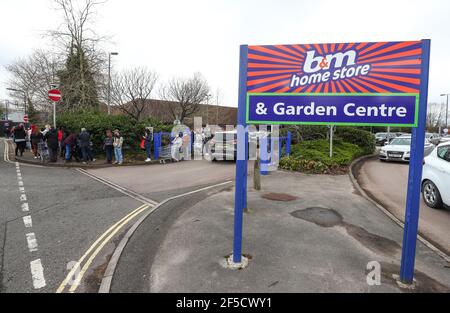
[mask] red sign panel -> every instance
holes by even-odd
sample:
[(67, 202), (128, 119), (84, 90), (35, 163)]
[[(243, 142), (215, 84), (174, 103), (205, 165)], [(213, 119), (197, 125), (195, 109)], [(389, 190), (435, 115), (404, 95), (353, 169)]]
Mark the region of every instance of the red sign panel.
[(61, 93), (60, 91), (56, 89), (53, 89), (48, 92), (49, 99), (51, 99), (51, 100), (56, 102), (60, 100), (61, 98)]

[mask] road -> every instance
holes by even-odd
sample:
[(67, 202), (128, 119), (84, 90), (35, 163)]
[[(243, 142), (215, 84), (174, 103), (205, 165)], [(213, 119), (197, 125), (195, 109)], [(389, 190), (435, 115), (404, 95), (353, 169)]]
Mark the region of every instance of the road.
[[(168, 197), (234, 178), (234, 163), (225, 162), (213, 163), (198, 161), (174, 163), (175, 164), (108, 168), (86, 172), (75, 169), (39, 167), (16, 163), (8, 160), (8, 156), (2, 157), (6, 146), (4, 141), (0, 139), (0, 191), (0, 292), (96, 292), (109, 259), (119, 241), (128, 228), (143, 214)], [(112, 180), (121, 186), (100, 182), (93, 174)], [(132, 190), (123, 189), (122, 186)]]
[[(404, 221), (406, 198), (408, 174), (408, 164), (402, 163), (391, 163), (381, 162), (375, 159), (371, 159), (363, 164), (357, 175), (360, 184), (362, 188), (399, 219)], [(438, 210), (432, 209), (425, 205), (421, 196), (419, 227), (419, 232), (443, 250), (450, 256), (450, 210)]]

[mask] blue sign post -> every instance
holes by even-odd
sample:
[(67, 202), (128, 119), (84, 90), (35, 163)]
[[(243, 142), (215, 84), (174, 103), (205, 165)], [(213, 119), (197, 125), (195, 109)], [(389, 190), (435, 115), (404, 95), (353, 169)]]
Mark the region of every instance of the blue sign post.
[(415, 259), (416, 244), (418, 229), (419, 214), (421, 187), (422, 172), (423, 168), (424, 148), (426, 125), (427, 102), (428, 90), (429, 63), (430, 49), (430, 40), (423, 40), (422, 51), (421, 75), (420, 94), (418, 118), (418, 126), (412, 128), (411, 151), (409, 170), (408, 186), (406, 204), (404, 231), (400, 276), (400, 280), (405, 283), (410, 284), (413, 282)]
[(238, 148), (236, 164), (235, 206), (234, 221), (233, 262), (237, 264), (241, 263), (242, 257), (242, 242), (243, 220), (243, 213), (247, 203), (247, 178), (248, 164), (247, 159), (248, 139), (248, 135), (246, 131), (246, 105), (245, 105), (247, 93), (247, 74), (248, 52), (248, 46), (242, 45), (240, 48), (239, 91), (238, 108), (238, 119), (237, 142)]
[[(430, 39), (420, 41), (345, 43), (264, 46), (250, 46), (244, 45), (240, 47), (240, 67), (238, 113), (238, 159), (236, 163), (236, 176), (233, 263), (241, 264), (242, 244), (243, 210), (247, 205), (247, 165), (248, 135), (246, 129), (246, 124), (284, 124), (377, 126), (393, 126), (412, 127), (412, 140), (403, 244), (400, 277), (403, 283), (413, 283), (414, 264), (418, 225), (426, 121)], [(290, 153), (290, 147), (286, 146), (286, 155)]]

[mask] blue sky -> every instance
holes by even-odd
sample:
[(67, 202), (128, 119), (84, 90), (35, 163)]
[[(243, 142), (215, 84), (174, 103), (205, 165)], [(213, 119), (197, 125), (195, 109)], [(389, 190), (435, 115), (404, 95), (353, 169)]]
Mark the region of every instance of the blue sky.
[[(100, 34), (112, 35), (112, 42), (104, 44), (104, 48), (110, 51), (116, 51), (120, 53), (114, 60), (114, 70), (143, 65), (158, 71), (163, 81), (175, 76), (188, 76), (197, 71), (203, 73), (213, 89), (220, 88), (222, 96), (221, 102), (226, 105), (237, 106), (238, 72), (238, 53), (240, 44), (280, 44), (414, 40), (428, 38), (432, 39), (429, 97), (429, 101), (444, 102), (441, 93), (450, 93), (450, 1), (349, 1), (235, 0), (192, 0), (188, 1), (174, 0), (108, 0), (99, 10), (96, 26)], [(4, 83), (7, 77), (4, 66), (18, 57), (26, 57), (34, 48), (44, 48), (49, 45), (48, 39), (41, 37), (44, 31), (58, 26), (61, 20), (52, 0), (1, 0), (0, 5), (2, 16), (0, 23), (0, 99), (7, 99)]]

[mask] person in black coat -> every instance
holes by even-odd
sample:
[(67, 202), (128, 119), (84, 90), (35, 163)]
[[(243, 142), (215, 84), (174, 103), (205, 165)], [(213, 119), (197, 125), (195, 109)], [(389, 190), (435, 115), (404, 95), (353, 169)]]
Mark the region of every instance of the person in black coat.
[(50, 162), (56, 162), (57, 160), (59, 143), (58, 142), (58, 134), (57, 130), (53, 127), (51, 127), (49, 131), (46, 133), (45, 137), (47, 144), (49, 150)]
[(25, 130), (22, 123), (14, 130), (14, 141), (16, 145), (15, 152), (15, 156), (18, 156), (18, 152), (20, 151), (20, 156), (22, 156), (26, 146), (26, 135), (27, 137)]

